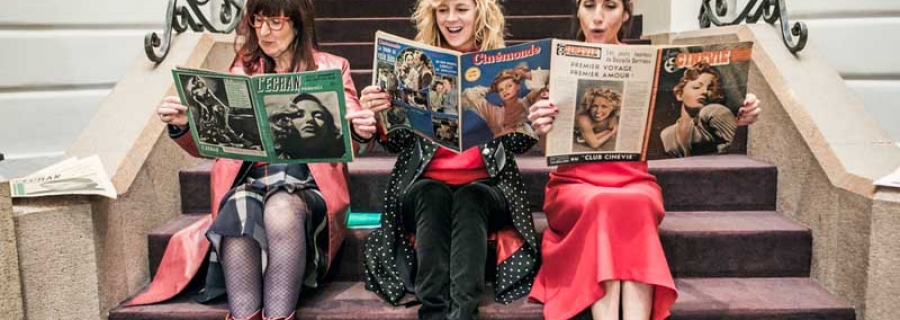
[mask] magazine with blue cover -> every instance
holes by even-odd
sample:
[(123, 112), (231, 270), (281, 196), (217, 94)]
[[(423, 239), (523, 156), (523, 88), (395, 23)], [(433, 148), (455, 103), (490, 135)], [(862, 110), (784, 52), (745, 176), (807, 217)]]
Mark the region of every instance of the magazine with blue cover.
[(376, 35), (376, 44), (373, 68), (373, 84), (378, 85), (391, 95), (391, 107), (379, 114), (379, 126), (385, 137), (390, 131), (401, 129), (410, 130), (453, 151), (459, 152), (506, 134), (517, 132), (537, 138), (527, 119), (528, 109), (547, 90), (550, 62), (550, 40), (541, 40), (483, 52), (463, 53), (427, 45), (379, 31)]

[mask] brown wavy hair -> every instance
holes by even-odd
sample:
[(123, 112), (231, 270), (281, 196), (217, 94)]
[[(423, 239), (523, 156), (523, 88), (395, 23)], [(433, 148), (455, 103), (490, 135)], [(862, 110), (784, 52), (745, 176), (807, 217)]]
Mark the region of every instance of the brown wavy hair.
[[(628, 19), (624, 21), (617, 35), (618, 39), (622, 41), (632, 28), (633, 14), (633, 4), (631, 0), (621, 0), (624, 7), (624, 11), (628, 14)], [(574, 20), (573, 18), (572, 32), (576, 41), (585, 41), (586, 37), (581, 29), (578, 13), (579, 7), (583, 0), (574, 0), (574, 8), (572, 9)], [(597, 0), (602, 1), (604, 0)]]
[(673, 89), (675, 96), (678, 97), (682, 95), (684, 88), (688, 82), (698, 79), (702, 74), (707, 73), (712, 74), (714, 77), (713, 83), (710, 83), (707, 103), (721, 103), (725, 101), (725, 96), (721, 81), (721, 76), (718, 71), (711, 66), (707, 61), (699, 61), (692, 66), (686, 69), (682, 78), (679, 82)]
[[(274, 59), (266, 55), (259, 46), (258, 39), (255, 28), (251, 24), (251, 20), (254, 14), (258, 14), (266, 16), (276, 16), (283, 15), (290, 18), (295, 32), (295, 38), (288, 50), (293, 50), (293, 59), (290, 67), (292, 71), (305, 71), (317, 69), (314, 56), (314, 52), (319, 49), (315, 28), (315, 11), (311, 0), (248, 0), (244, 8), (241, 20), (236, 29), (235, 50), (245, 70), (249, 73), (274, 73), (275, 65)], [(260, 61), (264, 61), (262, 65), (264, 70), (260, 70)]]
[(490, 92), (498, 92), (498, 87), (499, 83), (505, 80), (510, 79), (514, 81), (515, 83), (520, 84), (524, 75), (528, 70), (523, 66), (519, 66), (513, 69), (506, 69), (499, 72), (492, 82), (490, 88)]

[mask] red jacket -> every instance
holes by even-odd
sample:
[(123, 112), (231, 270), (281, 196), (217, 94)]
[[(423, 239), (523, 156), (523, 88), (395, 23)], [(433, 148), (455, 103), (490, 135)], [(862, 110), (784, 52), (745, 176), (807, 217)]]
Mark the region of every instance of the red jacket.
[[(237, 177), (242, 161), (229, 159), (215, 159), (210, 176), (212, 213), (200, 220), (176, 233), (170, 240), (155, 276), (146, 290), (129, 301), (126, 305), (135, 305), (157, 303), (171, 298), (180, 293), (197, 273), (207, 256), (210, 245), (205, 236), (206, 231), (217, 216), (218, 206), (222, 198), (233, 186), (232, 184)], [(350, 202), (347, 183), (348, 171), (345, 163), (309, 163), (308, 167), (323, 195), (327, 208), (329, 233), (328, 254), (328, 269), (345, 236), (345, 218)], [(315, 52), (315, 60), (319, 70), (340, 69), (342, 73), (347, 112), (361, 110), (354, 84), (352, 80), (348, 61), (342, 57), (322, 52)], [(185, 151), (196, 157), (200, 157), (195, 144), (188, 133), (174, 140)], [(239, 74), (246, 74), (239, 61), (236, 61), (230, 71)]]

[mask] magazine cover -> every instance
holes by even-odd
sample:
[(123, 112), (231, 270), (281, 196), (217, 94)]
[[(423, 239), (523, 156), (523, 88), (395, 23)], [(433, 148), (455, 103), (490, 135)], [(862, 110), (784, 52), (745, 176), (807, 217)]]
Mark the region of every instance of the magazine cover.
[(550, 78), (551, 58), (550, 50), (551, 40), (545, 39), (489, 51), (469, 53), (462, 56), (460, 69), (462, 76), (460, 100), (461, 110), (459, 129), (463, 138), (461, 149), (463, 150), (489, 141), (497, 137), (514, 132), (526, 134), (538, 139), (527, 118), (531, 105), (547, 92)]
[(735, 147), (741, 149), (746, 147), (732, 145), (737, 127), (736, 122), (738, 111), (742, 104), (747, 92), (747, 78), (751, 61), (752, 43), (741, 43), (661, 48), (657, 69), (652, 123), (646, 151), (648, 159), (656, 159), (721, 153)]
[(648, 118), (653, 90), (654, 76), (658, 50), (651, 46), (626, 46), (591, 44), (571, 41), (553, 40), (552, 67), (553, 71), (549, 93), (559, 109), (553, 130), (547, 135), (546, 154), (549, 165), (554, 165), (598, 161), (636, 161), (642, 159)]
[(550, 40), (542, 40), (490, 51), (463, 54), (455, 51), (430, 46), (379, 31), (376, 35), (373, 71), (373, 84), (380, 86), (391, 95), (392, 106), (379, 114), (379, 125), (383, 140), (388, 132), (401, 128), (408, 129), (451, 150), (458, 152), (488, 141), (498, 136), (512, 132), (521, 132), (537, 137), (527, 121), (528, 107), (546, 90), (550, 64), (549, 52)]
[(333, 70), (297, 73), (260, 75), (252, 77), (201, 70), (175, 69), (173, 75), (183, 104), (188, 107), (188, 116), (191, 133), (202, 156), (278, 163), (337, 162), (347, 162), (353, 160), (348, 124), (344, 117), (346, 111), (340, 70)]
[(727, 152), (731, 148), (743, 150), (745, 146), (734, 146), (737, 114), (745, 96), (752, 49), (752, 43), (741, 43), (677, 47), (604, 45), (558, 40), (554, 40), (550, 91), (551, 99), (560, 107), (553, 129), (547, 136), (545, 151), (548, 165), (556, 165), (602, 161), (639, 161)]
[(375, 58), (373, 66), (373, 84), (378, 85), (391, 95), (392, 107), (380, 113), (379, 120), (380, 130), (385, 133), (401, 128), (408, 129), (428, 139), (438, 142), (452, 150), (460, 151), (460, 137), (458, 133), (458, 91), (459, 53), (452, 51), (426, 45), (379, 31), (376, 33)]

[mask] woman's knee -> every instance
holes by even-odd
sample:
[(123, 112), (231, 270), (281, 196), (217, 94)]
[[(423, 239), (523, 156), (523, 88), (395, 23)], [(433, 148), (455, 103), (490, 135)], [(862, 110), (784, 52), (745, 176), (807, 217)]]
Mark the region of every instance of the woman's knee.
[(305, 221), (308, 214), (307, 209), (307, 205), (301, 196), (284, 191), (279, 191), (269, 196), (266, 201), (265, 208), (264, 218), (266, 222), (267, 228), (271, 225), (275, 227), (286, 224), (290, 221)]
[(410, 201), (430, 203), (441, 204), (450, 202), (453, 192), (447, 184), (440, 181), (429, 179), (421, 179), (414, 182), (407, 193), (407, 200)]

